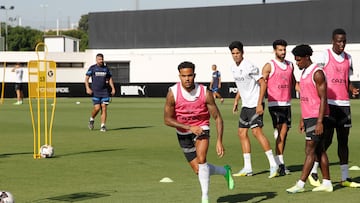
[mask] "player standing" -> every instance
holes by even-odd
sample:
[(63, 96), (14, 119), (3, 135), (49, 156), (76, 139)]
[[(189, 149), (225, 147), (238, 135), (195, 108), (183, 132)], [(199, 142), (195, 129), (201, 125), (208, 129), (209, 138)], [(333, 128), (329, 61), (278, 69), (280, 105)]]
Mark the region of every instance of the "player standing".
[(270, 166), (270, 172), (269, 179), (278, 176), (278, 167), (275, 161), (271, 147), (269, 142), (262, 130), (263, 125), (264, 99), (266, 88), (266, 83), (258, 67), (255, 66), (249, 61), (243, 58), (243, 44), (239, 41), (234, 41), (229, 46), (234, 62), (235, 62), (231, 68), (238, 92), (235, 98), (233, 108), (234, 114), (238, 109), (238, 103), (241, 96), (242, 105), (238, 127), (238, 135), (241, 143), (244, 161), (244, 167), (239, 172), (234, 174), (234, 176), (252, 176), (251, 152), (250, 141), (248, 134), (248, 130), (251, 129), (252, 133), (261, 145), (268, 159)]
[[(341, 175), (341, 185), (345, 187), (360, 187), (360, 183), (353, 182), (349, 177), (348, 171), (349, 165), (348, 167), (349, 153), (348, 142), (351, 125), (351, 117), (349, 91), (354, 96), (359, 95), (359, 89), (354, 87), (350, 81), (350, 77), (353, 73), (352, 58), (349, 54), (344, 51), (346, 44), (346, 32), (342, 29), (335, 29), (332, 34), (332, 48), (325, 50), (322, 56), (317, 62), (324, 70), (328, 79), (328, 100), (330, 111), (330, 139), (328, 143), (326, 143), (326, 150), (331, 144), (335, 128), (338, 142), (338, 155), (340, 163)], [(310, 176), (309, 177), (309, 181), (314, 185), (318, 184), (317, 168), (320, 163), (315, 162)]]
[(325, 148), (325, 143), (328, 138), (326, 137), (328, 128), (328, 122), (329, 108), (327, 102), (327, 84), (325, 75), (322, 69), (315, 64), (312, 63), (311, 58), (313, 51), (309, 45), (297, 45), (292, 51), (295, 57), (296, 63), (300, 70), (303, 70), (300, 80), (300, 95), (301, 117), (299, 127), (300, 132), (305, 133), (305, 159), (300, 179), (294, 186), (285, 190), (289, 193), (297, 193), (304, 192), (304, 187), (306, 180), (310, 173), (311, 169), (316, 157), (320, 160), (321, 170), (323, 177), (323, 183), (319, 186), (314, 188), (312, 191), (316, 191), (333, 192), (333, 187), (330, 178), (329, 163)]
[(267, 83), (268, 103), (268, 107), (272, 120), (273, 128), (275, 129), (274, 134), (276, 141), (276, 147), (275, 145), (276, 153), (275, 160), (279, 167), (279, 175), (283, 176), (290, 172), (286, 169), (283, 156), (288, 132), (291, 126), (291, 92), (294, 86), (295, 80), (293, 72), (293, 64), (289, 61), (285, 59), (287, 42), (281, 39), (273, 41), (273, 48), (275, 55), (275, 59), (265, 64), (262, 70), (262, 74)]

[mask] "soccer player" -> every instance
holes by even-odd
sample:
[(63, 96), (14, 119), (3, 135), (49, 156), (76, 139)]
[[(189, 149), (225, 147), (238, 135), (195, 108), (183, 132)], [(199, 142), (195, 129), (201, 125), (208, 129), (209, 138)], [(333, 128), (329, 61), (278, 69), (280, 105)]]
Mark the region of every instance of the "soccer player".
[(186, 158), (194, 172), (198, 175), (202, 193), (202, 203), (208, 203), (208, 191), (210, 179), (210, 175), (224, 175), (229, 189), (234, 189), (234, 182), (231, 173), (231, 168), (227, 165), (223, 167), (213, 165), (207, 162), (207, 153), (209, 145), (210, 131), (210, 115), (214, 118), (216, 125), (217, 133), (216, 150), (217, 154), (220, 158), (224, 156), (225, 150), (222, 143), (223, 133), (223, 120), (214, 100), (212, 93), (207, 90), (205, 86), (198, 84), (194, 82), (195, 76), (195, 64), (186, 61), (179, 64), (178, 67), (180, 82), (170, 87), (166, 99), (164, 110), (164, 123), (169, 126), (176, 128), (177, 135), (179, 144), (183, 151)]
[(295, 78), (293, 72), (293, 64), (289, 61), (285, 59), (287, 42), (281, 39), (273, 41), (273, 48), (276, 58), (265, 64), (262, 70), (262, 74), (264, 78), (267, 83), (268, 105), (269, 112), (271, 116), (272, 120), (273, 128), (275, 129), (274, 134), (276, 141), (276, 147), (275, 145), (276, 153), (275, 160), (279, 168), (279, 175), (283, 176), (290, 172), (286, 169), (283, 156), (287, 137), (289, 128), (291, 127), (291, 92), (295, 82)]
[(300, 79), (300, 97), (301, 115), (299, 127), (300, 132), (305, 133), (305, 160), (303, 166), (301, 177), (294, 186), (285, 190), (289, 193), (295, 193), (304, 192), (304, 187), (306, 180), (309, 175), (316, 156), (320, 161), (323, 178), (323, 182), (320, 186), (313, 188), (313, 191), (333, 192), (333, 187), (330, 178), (328, 157), (327, 156), (325, 148), (325, 143), (327, 138), (325, 133), (328, 129), (327, 124), (328, 123), (327, 118), (329, 114), (329, 108), (327, 102), (327, 84), (325, 75), (322, 69), (315, 64), (313, 64), (311, 58), (313, 51), (309, 45), (297, 45), (292, 51), (297, 65), (302, 72)]
[[(110, 101), (110, 93), (113, 97), (115, 94), (115, 89), (111, 73), (107, 66), (104, 63), (104, 55), (100, 53), (96, 55), (96, 64), (90, 66), (86, 74), (85, 81), (86, 93), (92, 96), (93, 105), (93, 109), (91, 115), (88, 126), (90, 130), (94, 130), (94, 119), (101, 110), (101, 122), (100, 131), (105, 133), (106, 129), (107, 107)], [(89, 80), (90, 76), (92, 81), (91, 87), (90, 88)], [(112, 87), (111, 88), (111, 92), (109, 92), (108, 86)]]
[[(332, 48), (325, 51), (317, 62), (324, 70), (328, 79), (328, 100), (330, 111), (330, 139), (328, 143), (326, 143), (326, 150), (331, 144), (335, 128), (336, 132), (338, 144), (338, 154), (341, 172), (341, 185), (345, 187), (360, 187), (360, 183), (353, 182), (349, 177), (348, 171), (349, 165), (348, 167), (349, 154), (348, 141), (351, 124), (351, 117), (349, 91), (354, 96), (359, 95), (359, 89), (353, 86), (350, 80), (350, 76), (353, 74), (352, 59), (350, 55), (344, 51), (346, 43), (346, 34), (345, 30), (339, 28), (334, 30), (332, 34)], [(315, 162), (309, 180), (315, 185), (319, 183), (317, 172), (318, 162)]]
[(238, 92), (235, 98), (233, 108), (233, 114), (238, 110), (238, 103), (241, 96), (242, 105), (238, 127), (238, 135), (241, 143), (244, 161), (244, 167), (238, 173), (232, 174), (235, 176), (252, 176), (252, 172), (250, 140), (248, 134), (248, 130), (251, 129), (252, 133), (261, 145), (268, 159), (270, 166), (270, 172), (269, 179), (278, 176), (278, 166), (275, 161), (271, 147), (269, 142), (262, 130), (263, 125), (264, 101), (264, 97), (266, 89), (266, 83), (260, 72), (259, 68), (254, 65), (243, 57), (244, 52), (243, 49), (243, 44), (239, 41), (234, 41), (229, 46), (234, 62), (235, 62), (231, 68)]
[(23, 74), (23, 70), (19, 63), (18, 62), (12, 70), (13, 73), (14, 71), (16, 75), (15, 88), (16, 93), (17, 97), (17, 102), (14, 103), (14, 105), (19, 105), (23, 104)]
[(221, 75), (220, 71), (217, 70), (217, 65), (213, 64), (212, 67), (212, 71), (213, 71), (212, 75), (212, 79), (210, 83), (210, 87), (213, 94), (214, 98), (219, 98), (222, 104), (224, 102), (224, 98), (220, 95), (219, 90), (221, 87)]

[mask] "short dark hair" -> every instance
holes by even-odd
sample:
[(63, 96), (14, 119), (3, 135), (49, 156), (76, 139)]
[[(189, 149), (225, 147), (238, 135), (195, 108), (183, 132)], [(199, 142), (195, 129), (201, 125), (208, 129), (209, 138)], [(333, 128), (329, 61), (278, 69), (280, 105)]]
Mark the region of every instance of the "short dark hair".
[(332, 37), (334, 40), (335, 35), (346, 35), (346, 34), (345, 30), (341, 28), (336, 28), (338, 29), (333, 30)]
[(230, 43), (229, 47), (230, 51), (234, 49), (235, 48), (236, 48), (240, 51), (243, 52), (243, 46), (242, 42), (238, 41), (234, 41)]
[(104, 58), (104, 55), (101, 53), (99, 53), (95, 56), (98, 57)]
[(304, 57), (307, 56), (312, 56), (313, 51), (311, 47), (309, 45), (305, 44), (300, 44), (302, 45), (297, 45), (292, 51), (293, 55), (296, 56)]
[(273, 49), (276, 49), (276, 46), (281, 45), (281, 46), (285, 46), (286, 47), (287, 46), (287, 42), (286, 41), (282, 39), (277, 39), (279, 40), (275, 40), (273, 43)]
[(185, 68), (189, 68), (193, 69), (194, 73), (195, 71), (195, 64), (192, 64), (194, 63), (187, 61), (185, 61), (181, 63), (178, 65), (178, 71), (180, 72), (181, 69)]

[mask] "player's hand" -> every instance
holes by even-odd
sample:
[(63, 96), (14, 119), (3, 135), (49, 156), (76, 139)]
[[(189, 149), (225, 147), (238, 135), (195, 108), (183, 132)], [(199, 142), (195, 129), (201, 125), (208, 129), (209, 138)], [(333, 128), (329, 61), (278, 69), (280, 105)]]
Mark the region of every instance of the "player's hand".
[(304, 123), (302, 119), (301, 118), (299, 125), (299, 131), (300, 133), (304, 133), (305, 131)]
[(217, 141), (216, 148), (217, 155), (221, 158), (224, 156), (225, 152), (225, 150), (221, 142), (219, 141)]
[(238, 103), (234, 103), (232, 111), (234, 115), (235, 113), (236, 115), (236, 113), (238, 110)]
[(263, 106), (261, 105), (257, 105), (256, 110), (256, 114), (258, 115), (262, 115), (264, 113)]
[(190, 129), (191, 132), (197, 136), (199, 136), (204, 133), (202, 128), (199, 126), (191, 126)]
[(92, 95), (93, 92), (92, 89), (88, 88), (87, 87), (86, 92), (87, 94)]
[(318, 136), (323, 134), (323, 124), (321, 123), (317, 123), (315, 127), (315, 135)]
[(111, 94), (113, 97), (115, 94), (115, 89), (112, 89)]
[(353, 88), (352, 91), (352, 97), (355, 98), (358, 94), (359, 96), (359, 88)]

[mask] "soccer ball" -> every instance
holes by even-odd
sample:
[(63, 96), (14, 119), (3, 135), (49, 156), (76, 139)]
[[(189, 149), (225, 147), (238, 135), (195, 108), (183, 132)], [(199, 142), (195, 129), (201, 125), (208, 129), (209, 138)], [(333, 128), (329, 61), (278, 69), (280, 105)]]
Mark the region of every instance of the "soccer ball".
[(13, 197), (11, 193), (9, 192), (4, 191), (0, 191), (0, 203), (13, 203), (15, 202)]
[(46, 158), (50, 158), (54, 156), (54, 148), (52, 146), (48, 145), (43, 145), (42, 147), (41, 145), (40, 152), (41, 157)]

